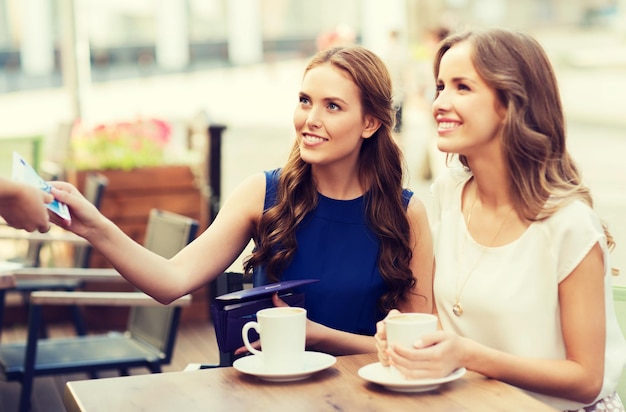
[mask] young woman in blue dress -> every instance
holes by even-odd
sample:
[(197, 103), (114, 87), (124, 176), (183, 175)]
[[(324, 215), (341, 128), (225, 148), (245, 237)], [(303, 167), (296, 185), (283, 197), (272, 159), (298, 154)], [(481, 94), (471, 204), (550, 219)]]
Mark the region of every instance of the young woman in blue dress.
[[(321, 281), (300, 288), (305, 294), (307, 314), (307, 348), (337, 355), (377, 351), (374, 336), (377, 322), (392, 308), (418, 312), (432, 312), (432, 240), (425, 207), (409, 190), (403, 190), (403, 166), (401, 153), (391, 134), (394, 118), (390, 76), (380, 58), (363, 47), (355, 45), (323, 50), (314, 56), (305, 70), (293, 118), (296, 136), (294, 146), (283, 168), (250, 176), (237, 187), (206, 231), (169, 261), (150, 252), (134, 242), (86, 201), (73, 186), (58, 181), (52, 194), (71, 208), (72, 222), (66, 228), (92, 242), (125, 278), (160, 302), (167, 303), (211, 281), (232, 264), (253, 238), (255, 247), (244, 268), (255, 273), (256, 285), (280, 280), (316, 278)], [(275, 296), (274, 305), (285, 305)]]
[(434, 65), (438, 93), (432, 107), (438, 130), (438, 148), (449, 155), (456, 154), (463, 166), (439, 177), (433, 187), (434, 202), (433, 223), (436, 263), (434, 283), (435, 304), (443, 330), (426, 335), (410, 349), (387, 348), (383, 321), (377, 334), (380, 362), (391, 362), (409, 378), (444, 377), (461, 366), (516, 386), (559, 410), (624, 411), (615, 389), (626, 360), (626, 344), (617, 323), (612, 300), (612, 271), (609, 254), (614, 239), (593, 210), (591, 196), (566, 148), (565, 123), (554, 70), (540, 44), (526, 33), (499, 29), (487, 29), (453, 34), (442, 41)]

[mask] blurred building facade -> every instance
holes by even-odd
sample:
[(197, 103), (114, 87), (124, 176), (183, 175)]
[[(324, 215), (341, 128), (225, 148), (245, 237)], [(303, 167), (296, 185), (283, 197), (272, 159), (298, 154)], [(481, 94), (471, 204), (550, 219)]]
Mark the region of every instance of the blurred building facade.
[(60, 86), (65, 83), (61, 68), (69, 65), (62, 55), (72, 54), (89, 67), (89, 81), (202, 69), (213, 66), (247, 64), (310, 55), (315, 51), (317, 37), (341, 27), (351, 28), (358, 41), (375, 50), (382, 48), (389, 30), (399, 30), (407, 43), (418, 41), (425, 30), (442, 25), (454, 28), (466, 25), (502, 25), (512, 27), (530, 27), (540, 25), (584, 25), (605, 24), (607, 19), (624, 13), (624, 0), (293, 0), (0, 0), (0, 94), (31, 88)]

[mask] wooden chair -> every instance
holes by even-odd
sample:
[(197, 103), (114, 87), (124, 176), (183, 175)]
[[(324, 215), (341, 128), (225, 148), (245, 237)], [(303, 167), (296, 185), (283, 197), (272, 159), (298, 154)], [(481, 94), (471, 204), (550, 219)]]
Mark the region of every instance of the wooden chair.
[[(129, 368), (144, 367), (153, 373), (161, 372), (161, 366), (169, 363), (172, 357), (180, 314), (182, 307), (190, 304), (190, 294), (166, 306), (160, 304), (150, 297), (140, 292), (37, 291), (31, 294), (27, 343), (0, 344), (0, 378), (9, 381), (19, 381), (22, 385), (20, 400), (20, 411), (28, 411), (34, 378), (38, 376), (82, 372), (93, 375), (100, 371), (115, 370), (127, 375)], [(43, 305), (75, 305), (132, 306), (126, 331), (57, 339), (40, 339), (38, 335)], [(174, 255), (194, 238), (198, 228), (198, 221), (187, 217), (154, 209), (150, 213), (144, 244), (148, 249), (168, 258)], [(64, 276), (68, 278), (79, 276), (91, 280), (121, 278), (113, 269), (89, 269), (69, 268)], [(24, 277), (49, 276), (53, 272), (63, 277), (61, 268), (53, 268), (52, 272), (45, 268), (27, 268), (14, 272), (16, 278)], [(0, 304), (4, 292), (0, 289)]]
[[(613, 288), (614, 306), (617, 319), (623, 334), (626, 336), (626, 286), (620, 286), (614, 285)], [(624, 370), (621, 378), (618, 385), (617, 392), (620, 397), (623, 401), (626, 401), (626, 370)]]

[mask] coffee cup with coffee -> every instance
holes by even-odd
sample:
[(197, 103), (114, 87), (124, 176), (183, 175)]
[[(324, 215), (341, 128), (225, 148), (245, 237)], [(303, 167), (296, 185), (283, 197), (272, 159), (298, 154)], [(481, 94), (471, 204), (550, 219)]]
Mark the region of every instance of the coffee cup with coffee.
[[(421, 338), (426, 333), (437, 331), (438, 318), (434, 315), (425, 313), (399, 313), (385, 318), (385, 326), (388, 345), (393, 346), (407, 348), (413, 348), (415, 342)], [(391, 366), (390, 371), (391, 376), (395, 378), (406, 379), (395, 367)]]
[[(257, 311), (257, 320), (246, 323), (242, 329), (242, 336), (245, 346), (251, 353), (260, 357), (265, 371), (275, 373), (295, 373), (304, 370), (304, 361), (306, 334), (306, 309), (298, 307), (273, 307)], [(260, 335), (261, 350), (254, 349), (249, 340), (249, 329), (254, 329)]]

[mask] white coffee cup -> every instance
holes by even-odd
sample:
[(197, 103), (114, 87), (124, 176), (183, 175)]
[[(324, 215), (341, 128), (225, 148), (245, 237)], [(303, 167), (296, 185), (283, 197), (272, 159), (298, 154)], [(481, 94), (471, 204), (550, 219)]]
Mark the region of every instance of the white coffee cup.
[[(413, 348), (415, 342), (421, 338), (426, 333), (437, 331), (438, 318), (434, 315), (425, 313), (400, 313), (392, 316), (388, 316), (385, 320), (385, 326), (388, 345), (393, 346), (407, 348)], [(390, 373), (392, 377), (397, 378), (406, 379), (393, 365), (390, 369)]]
[[(246, 323), (242, 329), (242, 335), (245, 346), (252, 354), (260, 356), (265, 371), (275, 373), (290, 373), (302, 371), (304, 367), (304, 360), (306, 333), (306, 310), (298, 307), (274, 307), (261, 310), (257, 312), (257, 320)], [(260, 336), (261, 351), (257, 350), (250, 344), (248, 335), (249, 329), (255, 329)]]

